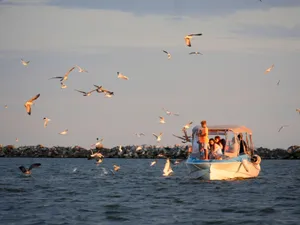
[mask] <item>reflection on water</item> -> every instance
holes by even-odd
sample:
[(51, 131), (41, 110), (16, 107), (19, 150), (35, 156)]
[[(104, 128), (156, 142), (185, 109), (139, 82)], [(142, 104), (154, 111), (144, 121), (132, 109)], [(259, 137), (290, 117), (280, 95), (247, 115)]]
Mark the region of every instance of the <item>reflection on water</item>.
[[(185, 176), (187, 172), (184, 163), (171, 167), (174, 172), (173, 176), (163, 177), (163, 170), (165, 163), (165, 159), (159, 159), (153, 167), (149, 164), (154, 160), (140, 159), (106, 159), (99, 165), (85, 159), (44, 159), (22, 158), (1, 158), (0, 191), (1, 200), (0, 211), (1, 224), (141, 224), (232, 224), (236, 223), (245, 224), (297, 224), (300, 217), (299, 199), (300, 193), (300, 161), (263, 161), (261, 174), (257, 179), (226, 181), (208, 181), (190, 180)], [(36, 162), (40, 162), (42, 166), (33, 170), (31, 176), (27, 177), (22, 175), (17, 166), (28, 165)], [(117, 172), (113, 171), (113, 164), (120, 165), (121, 169)]]

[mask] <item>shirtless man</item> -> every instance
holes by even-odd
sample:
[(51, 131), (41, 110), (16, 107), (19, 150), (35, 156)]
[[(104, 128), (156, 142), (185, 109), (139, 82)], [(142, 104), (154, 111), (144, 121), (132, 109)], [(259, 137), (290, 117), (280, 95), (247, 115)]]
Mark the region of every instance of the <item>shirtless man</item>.
[(199, 129), (198, 138), (199, 136), (198, 140), (200, 148), (200, 151), (204, 150), (204, 158), (202, 159), (207, 160), (208, 160), (208, 144), (209, 140), (208, 135), (208, 130), (207, 126), (206, 121), (201, 121), (201, 127), (203, 128)]

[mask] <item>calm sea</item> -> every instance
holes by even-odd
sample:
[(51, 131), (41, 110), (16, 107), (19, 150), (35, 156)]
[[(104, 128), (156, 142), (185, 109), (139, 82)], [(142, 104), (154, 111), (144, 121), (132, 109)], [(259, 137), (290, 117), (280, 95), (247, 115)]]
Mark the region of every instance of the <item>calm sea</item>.
[[(144, 159), (105, 159), (102, 164), (96, 165), (94, 160), (80, 159), (14, 158), (0, 158), (0, 224), (32, 225), (49, 224), (61, 225), (68, 224), (87, 224), (91, 225), (120, 224), (230, 224), (300, 224), (300, 161), (267, 160), (262, 162), (262, 171), (258, 178), (254, 179), (231, 181), (217, 181), (211, 182), (187, 179), (186, 174), (187, 170), (184, 163), (172, 167), (175, 174), (171, 177), (163, 177), (162, 172), (165, 160), (161, 158), (153, 168), (149, 166), (152, 160)], [(18, 168), (21, 165), (27, 166), (38, 162), (42, 164), (40, 168), (33, 168), (31, 177), (25, 177)], [(113, 175), (110, 171), (114, 164), (120, 165), (121, 169)]]

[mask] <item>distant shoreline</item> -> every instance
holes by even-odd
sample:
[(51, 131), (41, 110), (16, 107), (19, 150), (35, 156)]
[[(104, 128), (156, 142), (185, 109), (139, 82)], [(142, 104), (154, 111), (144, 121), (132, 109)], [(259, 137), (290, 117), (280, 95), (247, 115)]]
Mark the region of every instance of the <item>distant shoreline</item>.
[[(83, 148), (78, 146), (72, 147), (63, 147), (61, 146), (45, 147), (41, 145), (33, 146), (25, 146), (15, 147), (12, 145), (9, 145), (0, 147), (0, 157), (4, 157), (9, 158), (13, 157), (28, 158), (87, 158), (91, 155), (91, 150)], [(157, 148), (156, 146), (148, 146), (144, 145), (137, 149), (138, 146), (122, 146), (121, 148), (118, 146), (111, 148), (104, 148), (101, 146), (96, 149), (92, 149), (93, 152), (99, 151), (103, 154), (105, 158), (119, 158), (148, 159), (159, 158), (159, 155), (163, 155), (175, 159), (186, 159), (188, 155), (188, 147), (186, 146), (161, 147)], [(262, 147), (255, 149), (255, 153), (259, 155), (263, 159), (286, 159), (290, 160), (295, 159), (300, 159), (300, 146), (292, 146), (287, 149), (274, 149), (262, 148)]]

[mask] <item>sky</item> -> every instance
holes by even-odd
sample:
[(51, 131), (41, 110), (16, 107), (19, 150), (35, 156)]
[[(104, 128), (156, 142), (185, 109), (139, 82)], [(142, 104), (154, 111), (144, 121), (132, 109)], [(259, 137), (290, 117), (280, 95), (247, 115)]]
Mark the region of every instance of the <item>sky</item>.
[[(163, 132), (161, 145), (168, 146), (182, 143), (171, 134), (180, 135), (182, 126), (191, 121), (196, 125), (202, 120), (206, 120), (208, 125), (231, 124), (248, 126), (253, 132), (253, 139), (255, 147), (284, 148), (299, 144), (300, 116), (295, 109), (300, 108), (299, 89), (300, 76), (297, 68), (300, 58), (300, 0), (216, 0), (212, 1), (200, 0), (84, 0), (0, 0), (0, 134), (0, 144), (56, 146), (73, 146), (77, 145), (87, 148), (96, 141), (97, 137), (104, 138), (103, 145), (109, 148), (120, 145), (156, 145), (156, 138), (151, 134)], [(88, 98), (74, 90), (92, 91), (94, 85), (100, 85), (116, 94), (111, 98), (106, 98), (101, 94), (94, 92)], [(89, 73), (79, 73), (77, 69), (71, 72), (66, 82), (67, 88), (61, 90), (59, 80), (49, 78), (63, 75), (76, 64), (86, 69)], [(35, 101), (30, 117), (25, 110), (24, 103), (39, 92), (41, 97)], [(191, 33), (203, 33), (201, 37), (194, 37), (190, 48), (185, 45), (184, 36)], [(117, 79), (117, 71), (129, 76), (129, 80)], [(180, 116), (167, 116), (161, 108), (180, 114)], [(42, 126), (44, 116), (51, 119), (47, 127)], [(165, 116), (166, 124), (159, 124), (159, 116)], [(25, 67), (21, 63), (21, 59), (30, 60), (29, 65)], [(274, 68), (268, 75), (263, 72), (273, 64)], [(169, 51), (172, 55), (170, 61), (162, 50)], [(57, 134), (66, 129), (70, 130), (66, 136)], [(199, 51), (204, 55), (188, 55), (193, 51)], [(146, 135), (139, 138), (133, 134), (142, 132)], [(278, 132), (282, 124), (289, 126)]]

